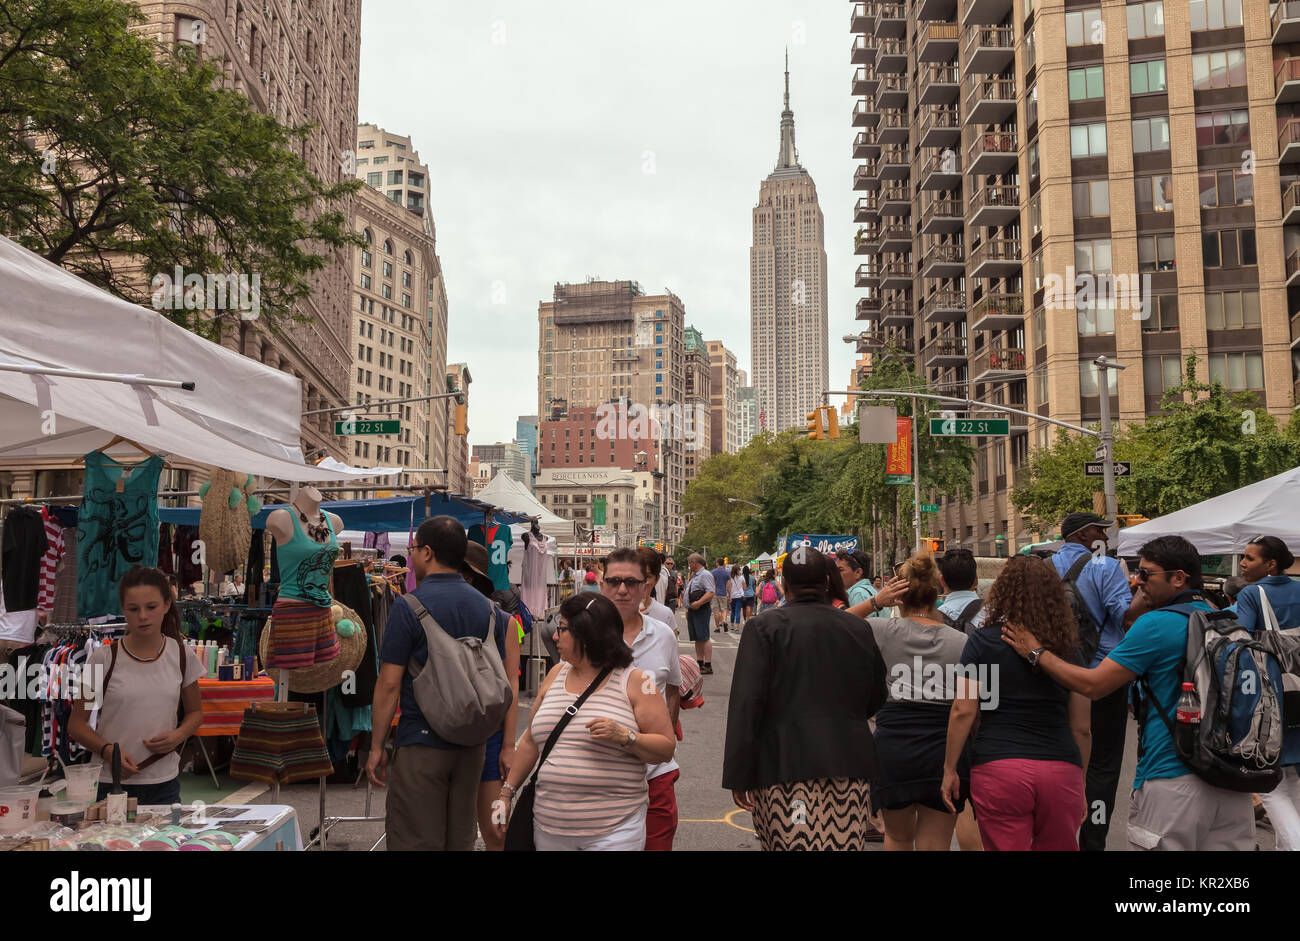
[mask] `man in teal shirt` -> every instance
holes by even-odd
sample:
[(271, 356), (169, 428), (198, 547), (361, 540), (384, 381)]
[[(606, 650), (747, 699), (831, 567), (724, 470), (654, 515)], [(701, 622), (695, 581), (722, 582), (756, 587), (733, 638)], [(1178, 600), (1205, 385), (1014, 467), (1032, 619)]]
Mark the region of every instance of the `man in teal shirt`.
[(869, 600), (876, 592), (870, 581), (871, 558), (868, 554), (859, 550), (842, 550), (836, 553), (836, 563), (839, 569), (851, 607)]
[(1064, 687), (1097, 700), (1141, 677), (1156, 702), (1147, 702), (1128, 828), (1130, 850), (1254, 850), (1255, 844), (1252, 796), (1215, 787), (1195, 775), (1177, 756), (1172, 736), (1157, 710), (1173, 716), (1180, 694), (1182, 679), (1180, 663), (1185, 651), (1188, 616), (1160, 608), (1181, 603), (1212, 610), (1201, 596), (1201, 561), (1195, 548), (1181, 536), (1165, 536), (1148, 543), (1140, 549), (1139, 587), (1123, 623), (1128, 633), (1095, 668), (1076, 666), (1043, 649), (1036, 638), (1019, 626), (1004, 625), (1002, 637), (1033, 665)]

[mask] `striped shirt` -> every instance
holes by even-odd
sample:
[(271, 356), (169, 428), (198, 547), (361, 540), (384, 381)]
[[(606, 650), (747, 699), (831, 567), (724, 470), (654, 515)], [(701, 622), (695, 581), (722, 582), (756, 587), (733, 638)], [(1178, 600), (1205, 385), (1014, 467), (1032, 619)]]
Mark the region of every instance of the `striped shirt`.
[[(625, 685), (637, 671), (631, 667), (613, 670), (606, 682), (586, 701), (565, 728), (538, 775), (534, 811), (536, 825), (549, 834), (564, 836), (585, 836), (605, 833), (649, 802), (645, 763), (630, 751), (592, 739), (586, 725), (595, 718), (606, 717), (633, 731), (638, 727)], [(580, 694), (568, 692), (565, 687), (571, 664), (565, 662), (536, 710), (532, 723), (532, 735), (540, 753), (559, 719)]]

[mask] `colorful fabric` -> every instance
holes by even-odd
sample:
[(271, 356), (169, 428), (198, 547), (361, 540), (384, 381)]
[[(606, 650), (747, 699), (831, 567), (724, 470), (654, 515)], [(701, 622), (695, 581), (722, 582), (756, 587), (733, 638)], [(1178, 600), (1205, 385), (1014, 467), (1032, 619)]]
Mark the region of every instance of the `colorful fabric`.
[(329, 587), (334, 562), (340, 551), (330, 514), (323, 513), (329, 536), (327, 542), (319, 543), (309, 537), (300, 523), (297, 507), (290, 507), (287, 511), (292, 521), (294, 533), (290, 541), (277, 547), (280, 570), (282, 578), (279, 597), (309, 602), (318, 607), (328, 608), (332, 603)]
[(56, 573), (58, 564), (66, 550), (60, 522), (45, 507), (41, 511), (44, 521), (44, 527), (48, 549), (41, 559), (37, 605), (39, 611), (52, 611), (54, 606)]
[(339, 644), (330, 607), (321, 607), (305, 602), (281, 597), (274, 605), (266, 666), (275, 669), (294, 669), (332, 660), (339, 655)]
[(155, 566), (157, 562), (159, 525), (157, 502), (158, 482), (164, 462), (157, 454), (136, 465), (122, 465), (97, 450), (85, 455), (84, 499), (78, 519), (77, 553), (78, 561), (77, 601), (78, 617), (89, 618), (121, 613), (116, 586), (130, 568), (136, 565)]
[(513, 537), (509, 525), (498, 525), (485, 528), (478, 523), (468, 529), (468, 539), (479, 543), (488, 549), (489, 561), (487, 575), (491, 580), (495, 590), (508, 590), (510, 586), (508, 563), (508, 553), (513, 544)]
[(304, 713), (260, 710), (250, 707), (245, 709), (230, 767), (230, 776), (239, 779), (284, 785), (332, 774), (333, 767), (328, 755), (314, 708), (308, 707)]
[(200, 737), (238, 736), (245, 711), (251, 703), (258, 701), (272, 701), (275, 697), (275, 684), (268, 676), (252, 680), (238, 681), (223, 681), (202, 678), (198, 681), (202, 700), (203, 723), (195, 734)]

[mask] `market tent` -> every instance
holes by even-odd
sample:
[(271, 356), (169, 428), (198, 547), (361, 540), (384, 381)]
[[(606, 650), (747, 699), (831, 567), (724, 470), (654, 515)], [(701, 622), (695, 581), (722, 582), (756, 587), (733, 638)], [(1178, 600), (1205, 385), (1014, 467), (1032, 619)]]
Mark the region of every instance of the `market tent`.
[(490, 502), (507, 510), (531, 517), (537, 517), (542, 532), (558, 541), (571, 541), (575, 535), (575, 523), (551, 512), (530, 493), (525, 486), (504, 473), (499, 473), (478, 494), (478, 499)]
[[(359, 476), (305, 465), (299, 442), (302, 405), (301, 383), (296, 378), (199, 337), (153, 311), (115, 297), (7, 239), (0, 236), (0, 363), (32, 370), (48, 368), (194, 382), (194, 390), (0, 370), (0, 459), (72, 458), (104, 446), (114, 434), (129, 438), (159, 453), (182, 457), (202, 464), (291, 481), (346, 481)], [(109, 453), (129, 458), (139, 454), (129, 446), (120, 446)]]
[(1123, 556), (1135, 556), (1145, 542), (1166, 535), (1179, 535), (1189, 540), (1202, 556), (1239, 554), (1253, 537), (1270, 535), (1278, 537), (1295, 553), (1300, 553), (1300, 466), (1275, 476), (1155, 519), (1119, 531), (1118, 553)]
[[(392, 498), (349, 501), (324, 501), (323, 508), (337, 514), (343, 521), (345, 529), (356, 533), (375, 532), (408, 532), (413, 523), (416, 527), (426, 519), (425, 498), (422, 494)], [(450, 497), (435, 492), (430, 498), (428, 516), (450, 515), (458, 519), (467, 528), (475, 523), (482, 523), (487, 504), (471, 499)], [(159, 508), (159, 521), (176, 525), (199, 526), (200, 507), (179, 508)], [(270, 512), (286, 505), (268, 505), (252, 518), (253, 529), (264, 529)], [(519, 514), (497, 511), (494, 518), (498, 524), (521, 522)]]

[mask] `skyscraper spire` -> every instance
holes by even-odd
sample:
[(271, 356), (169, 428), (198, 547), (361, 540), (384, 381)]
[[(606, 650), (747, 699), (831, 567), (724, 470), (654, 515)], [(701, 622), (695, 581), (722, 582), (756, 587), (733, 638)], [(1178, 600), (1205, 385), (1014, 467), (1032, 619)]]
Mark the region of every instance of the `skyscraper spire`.
[(785, 54), (785, 87), (784, 108), (781, 121), (781, 149), (776, 169), (791, 168), (799, 168), (797, 149), (795, 145), (794, 118), (790, 106), (788, 53), (788, 47)]
[(785, 85), (784, 108), (784, 112), (790, 112), (789, 79), (788, 46), (785, 51)]

